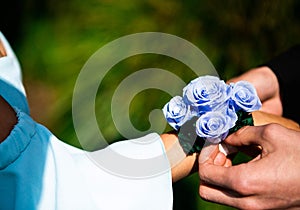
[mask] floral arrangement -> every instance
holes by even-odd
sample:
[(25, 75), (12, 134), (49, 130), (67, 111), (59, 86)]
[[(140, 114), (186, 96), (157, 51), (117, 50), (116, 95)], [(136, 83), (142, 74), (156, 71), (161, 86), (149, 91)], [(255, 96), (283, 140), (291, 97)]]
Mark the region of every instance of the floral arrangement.
[(192, 126), (197, 136), (214, 143), (218, 143), (225, 139), (228, 134), (234, 129), (236, 130), (245, 125), (253, 123), (250, 113), (253, 111), (260, 109), (261, 105), (260, 99), (258, 97), (255, 89), (252, 84), (246, 81), (241, 81), (234, 83), (227, 84), (222, 80), (215, 76), (201, 76), (191, 81), (188, 85), (183, 88), (183, 95), (173, 97), (163, 108), (163, 113), (169, 125), (179, 132), (182, 126), (193, 120)]

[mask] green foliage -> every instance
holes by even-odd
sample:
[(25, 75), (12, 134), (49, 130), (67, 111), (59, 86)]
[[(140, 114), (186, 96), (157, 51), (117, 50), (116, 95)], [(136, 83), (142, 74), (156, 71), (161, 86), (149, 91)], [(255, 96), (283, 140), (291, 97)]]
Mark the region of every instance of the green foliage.
[[(230, 0), (193, 0), (187, 1), (175, 0), (122, 0), (118, 1), (110, 0), (89, 0), (85, 1), (73, 0), (65, 1), (51, 0), (24, 0), (24, 5), (21, 40), (15, 51), (19, 58), (23, 68), (25, 82), (30, 83), (34, 81), (42, 82), (46, 87), (54, 92), (54, 98), (49, 105), (45, 107), (35, 106), (35, 109), (41, 109), (46, 116), (34, 116), (37, 120), (46, 119), (43, 123), (47, 125), (60, 139), (70, 144), (80, 147), (73, 126), (71, 104), (74, 85), (81, 69), (90, 56), (97, 50), (105, 44), (124, 35), (140, 32), (151, 31), (170, 33), (186, 39), (197, 46), (205, 53), (215, 66), (222, 78), (227, 79), (263, 63), (278, 53), (299, 42), (300, 33), (299, 22), (300, 18), (299, 14), (300, 4), (295, 0), (238, 1)], [(96, 103), (96, 111), (100, 129), (106, 137), (111, 142), (123, 139), (116, 129), (111, 116), (110, 105), (113, 92), (121, 80), (130, 74), (140, 69), (153, 67), (166, 69), (176, 74), (187, 82), (196, 76), (184, 65), (173, 59), (155, 55), (139, 55), (125, 60), (116, 65), (109, 73), (99, 87)], [(130, 113), (132, 122), (139, 130), (147, 130), (149, 126), (148, 118), (149, 112), (155, 108), (160, 109), (171, 98), (168, 94), (155, 90), (148, 90), (137, 95), (132, 103)], [(198, 176), (194, 175), (174, 185), (174, 209), (231, 209), (202, 201), (198, 195)], [(46, 91), (43, 96), (37, 100), (30, 102), (39, 104), (39, 100), (43, 100), (48, 97)], [(37, 92), (33, 89), (29, 91), (33, 95)], [(33, 108), (32, 113), (37, 113)]]

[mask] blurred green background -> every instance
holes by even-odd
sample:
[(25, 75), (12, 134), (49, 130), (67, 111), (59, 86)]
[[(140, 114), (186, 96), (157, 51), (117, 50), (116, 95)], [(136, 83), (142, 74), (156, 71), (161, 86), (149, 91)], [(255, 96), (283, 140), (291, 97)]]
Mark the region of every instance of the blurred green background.
[[(88, 0), (84, 1), (76, 0), (12, 0), (1, 3), (0, 29), (11, 43), (19, 59), (23, 69), (24, 82), (26, 87), (33, 118), (47, 126), (50, 130), (62, 140), (80, 148), (73, 126), (72, 117), (72, 95), (75, 82), (79, 72), (90, 56), (103, 45), (115, 39), (128, 34), (149, 31), (169, 33), (183, 38), (191, 42), (204, 52), (214, 65), (221, 77), (225, 80), (243, 72), (264, 62), (293, 45), (299, 43), (300, 31), (300, 1), (258, 0), (235, 1), (231, 0), (162, 0)], [(111, 143), (123, 139), (122, 135), (118, 133), (110, 115), (110, 104), (113, 92), (121, 80), (130, 74), (140, 69), (154, 67), (166, 69), (175, 73), (188, 82), (195, 77), (182, 63), (166, 57), (154, 55), (139, 55), (125, 60), (116, 65), (107, 76), (99, 88), (96, 111), (100, 129), (104, 135)], [(198, 195), (199, 176), (196, 174), (174, 184), (174, 209), (233, 209), (231, 208), (206, 202), (200, 199)], [(148, 116), (150, 111), (155, 108), (161, 108), (170, 98), (169, 94), (156, 90), (147, 90), (137, 95), (132, 104), (130, 113), (132, 122), (138, 129), (145, 130), (149, 127)], [(171, 128), (166, 127), (166, 131)]]

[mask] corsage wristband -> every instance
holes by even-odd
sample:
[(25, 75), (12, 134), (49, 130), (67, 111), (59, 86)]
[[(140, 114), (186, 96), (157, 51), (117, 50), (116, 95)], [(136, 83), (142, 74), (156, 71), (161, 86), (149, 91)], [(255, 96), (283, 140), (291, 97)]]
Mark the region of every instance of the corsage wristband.
[[(178, 139), (181, 146), (186, 155), (190, 155), (194, 153), (200, 153), (203, 147), (205, 142), (205, 138), (201, 137), (198, 136), (195, 132), (196, 122), (197, 118), (193, 118), (187, 122), (179, 129), (177, 133), (178, 135)], [(254, 124), (252, 116), (252, 115), (253, 114), (242, 111), (238, 111), (237, 113), (238, 119), (236, 122), (235, 126), (229, 130), (228, 135), (229, 135), (235, 132), (241, 128), (245, 126), (253, 126)]]
[(192, 119), (185, 123), (178, 131), (178, 139), (181, 146), (186, 155), (189, 155), (195, 153), (199, 153), (203, 147), (205, 140), (204, 138), (198, 136), (195, 132), (196, 122), (197, 118), (192, 118)]
[(232, 133), (244, 126), (253, 125), (252, 112), (261, 108), (261, 103), (254, 87), (252, 84), (246, 81), (241, 81), (234, 83), (227, 84), (222, 80), (214, 76), (201, 76), (191, 81), (187, 86), (183, 88), (183, 96), (174, 96), (163, 108), (163, 113), (169, 125), (177, 131), (179, 141), (185, 153), (188, 154), (196, 153), (200, 152), (205, 142), (208, 141), (215, 144), (219, 143)]

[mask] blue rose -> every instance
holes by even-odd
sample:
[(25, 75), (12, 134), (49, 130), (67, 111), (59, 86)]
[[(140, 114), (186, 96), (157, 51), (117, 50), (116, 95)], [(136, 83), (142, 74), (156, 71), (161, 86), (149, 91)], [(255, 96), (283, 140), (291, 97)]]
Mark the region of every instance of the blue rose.
[(231, 100), (235, 111), (243, 110), (247, 112), (251, 112), (260, 109), (262, 104), (259, 98), (253, 85), (250, 83), (246, 81), (240, 81), (233, 84), (230, 84), (232, 88), (232, 93)]
[(203, 76), (195, 79), (190, 82), (183, 90), (183, 97), (184, 101), (197, 111), (199, 116), (205, 112), (219, 109), (224, 106), (227, 106), (228, 99), (230, 98), (230, 93), (231, 89), (229, 85), (228, 85), (222, 80), (215, 76)]
[(230, 128), (234, 127), (237, 120), (237, 116), (235, 112), (229, 109), (225, 110), (224, 110), (208, 112), (200, 116), (198, 120), (196, 122), (196, 131), (197, 135), (204, 138), (209, 141), (213, 143), (218, 143), (222, 141), (226, 137), (228, 133)]
[(192, 114), (190, 111), (189, 106), (185, 104), (181, 96), (174, 96), (163, 108), (163, 113), (166, 119), (170, 126), (177, 130), (187, 121), (192, 118)]

